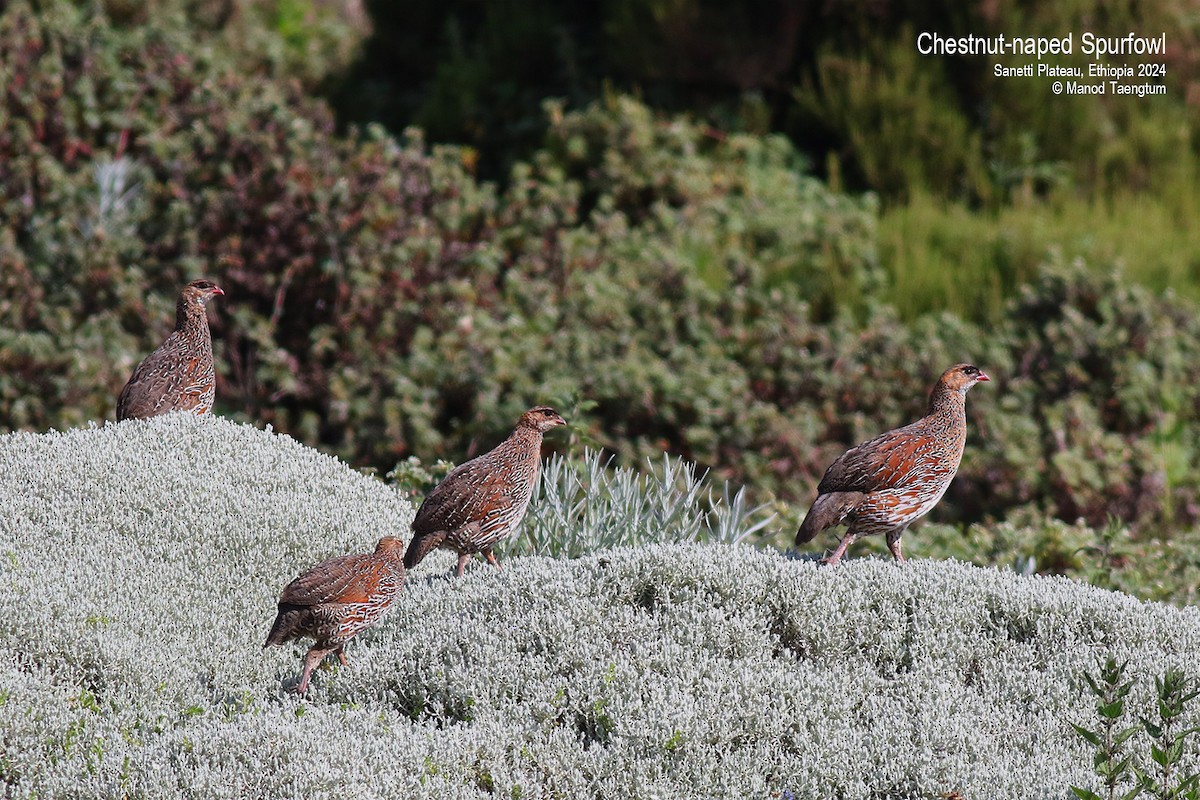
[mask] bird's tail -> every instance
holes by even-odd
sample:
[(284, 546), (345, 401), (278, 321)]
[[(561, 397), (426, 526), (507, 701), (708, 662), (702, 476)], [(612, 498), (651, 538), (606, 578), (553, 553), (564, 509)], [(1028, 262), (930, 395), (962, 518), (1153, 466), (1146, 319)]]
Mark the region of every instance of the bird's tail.
[(843, 522), (847, 515), (856, 507), (863, 497), (862, 492), (834, 492), (818, 496), (809, 510), (796, 535), (796, 546), (809, 541), (821, 531)]

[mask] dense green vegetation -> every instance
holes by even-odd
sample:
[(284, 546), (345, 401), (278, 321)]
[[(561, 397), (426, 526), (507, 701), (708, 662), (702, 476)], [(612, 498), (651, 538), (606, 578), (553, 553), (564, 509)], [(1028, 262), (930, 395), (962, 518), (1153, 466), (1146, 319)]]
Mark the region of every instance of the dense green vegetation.
[[(571, 437), (551, 443), (564, 452), (597, 445), (632, 466), (669, 451), (734, 482), (779, 512), (765, 540), (786, 545), (825, 465), (845, 447), (921, 413), (930, 383), (947, 364), (972, 359), (997, 379), (971, 395), (969, 447), (960, 474), (934, 518), (947, 527), (913, 552), (1003, 563), (1032, 558), (1035, 569), (1067, 572), (1154, 596), (1186, 600), (1200, 497), (1200, 256), (1190, 224), (1200, 207), (1197, 130), (1185, 101), (1196, 80), (1196, 22), (1174, 2), (1107, 5), (1103, 19), (1072, 3), (1038, 11), (1010, 3), (821, 12), (804, 4), (774, 27), (760, 24), (775, 11), (704, 4), (608, 3), (571, 20), (554, 4), (491, 4), (475, 18), (440, 4), (407, 4), (402, 26), (381, 4), (339, 7), (296, 0), (245, 4), (167, 2), (149, 18), (125, 3), (8, 3), (0, 19), (0, 427), (42, 430), (104, 419), (134, 363), (165, 334), (178, 287), (203, 274), (228, 291), (213, 307), (220, 414), (274, 426), (357, 466), (385, 472), (410, 458), (457, 461), (497, 441), (530, 403), (554, 402), (573, 423)], [(1023, 83), (983, 79), (984, 64), (915, 57), (911, 32), (1060, 34), (1083, 25), (1168, 33), (1170, 95), (1135, 104), (1111, 97), (1052, 103)]]
[[(970, 309), (998, 320), (1004, 303), (1052, 251), (1102, 264), (1120, 263), (1130, 278), (1198, 298), (1200, 265), (1189, 223), (1200, 209), (1200, 132), (1195, 123), (1200, 27), (1188, 4), (1175, 0), (1095, 4), (1073, 0), (1039, 7), (1013, 1), (839, 4), (813, 2), (733, 4), (688, 0), (666, 4), (635, 0), (572, 7), (530, 0), (473, 7), (420, 2), (399, 7), (382, 0), (367, 3), (376, 26), (354, 68), (326, 83), (342, 119), (382, 121), (396, 131), (416, 122), (438, 140), (472, 145), (487, 175), (505, 181), (507, 167), (541, 146), (546, 124), (539, 110), (544, 97), (561, 97), (582, 108), (614, 88), (645, 98), (657, 108), (694, 113), (720, 129), (784, 133), (835, 189), (873, 190), (883, 199), (881, 266), (893, 279), (888, 299), (906, 319), (944, 308)], [(921, 57), (914, 46), (919, 30), (948, 36), (1073, 36), (1073, 56), (1046, 58), (1047, 65), (1087, 66), (1081, 35), (1165, 34), (1166, 96), (1136, 102), (1114, 95), (1055, 98), (1047, 81), (996, 80), (992, 66), (1023, 66), (1029, 58)]]
[[(1037, 5), (1010, 0), (831, 4), (814, 0), (733, 4), (699, 0), (625, 0), (570, 6), (537, 0), (461, 5), (418, 0), (401, 8), (384, 0), (367, 0), (376, 27), (358, 64), (344, 77), (333, 76), (331, 95), (350, 120), (382, 120), (395, 130), (416, 122), (439, 140), (474, 145), (494, 177), (540, 144), (542, 98), (561, 97), (583, 107), (610, 87), (637, 94), (661, 109), (698, 113), (722, 128), (784, 133), (810, 155), (818, 168), (854, 189), (871, 188), (893, 202), (919, 192), (993, 207), (1066, 188), (1111, 201), (1132, 190), (1162, 192), (1181, 174), (1194, 176), (1199, 139), (1188, 97), (1200, 76), (1196, 54), (1200, 31), (1190, 5), (1182, 0), (1117, 0), (1100, 6), (1083, 0)], [(1074, 36), (1074, 55), (1045, 59), (1050, 65), (1086, 65), (1080, 39), (1085, 30), (1104, 36), (1165, 34), (1168, 99), (1146, 103), (1108, 95), (1057, 101), (1046, 82), (994, 79), (993, 63), (1016, 67), (1030, 60), (1021, 56), (944, 58), (919, 55), (914, 44), (921, 30), (952, 37)]]

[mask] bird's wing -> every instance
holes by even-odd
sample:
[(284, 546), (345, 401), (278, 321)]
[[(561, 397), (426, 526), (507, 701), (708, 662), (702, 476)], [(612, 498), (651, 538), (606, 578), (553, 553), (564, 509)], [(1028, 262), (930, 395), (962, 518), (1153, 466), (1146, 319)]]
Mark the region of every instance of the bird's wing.
[(119, 396), (117, 406), (117, 419), (133, 417), (141, 418), (154, 415), (164, 394), (170, 390), (171, 374), (162, 345), (138, 364)]
[(199, 405), (208, 389), (205, 372), (199, 358), (179, 358), (177, 336), (173, 333), (160, 347), (150, 354), (137, 366), (120, 394), (117, 404), (117, 415), (119, 419), (131, 417), (149, 417), (161, 412), (164, 405), (168, 408), (189, 409)]
[(479, 519), (487, 511), (490, 496), (496, 493), (491, 490), (497, 479), (499, 468), (486, 454), (456, 467), (425, 499), (418, 511), (411, 526), (415, 536), (421, 536), (440, 531), (452, 531)]
[(850, 449), (830, 465), (818, 486), (818, 493), (823, 494), (835, 492), (872, 492), (903, 485), (913, 470), (923, 439), (919, 422), (908, 426), (890, 431)]
[(206, 397), (213, 389), (212, 381), (200, 358), (192, 357), (184, 361), (174, 388), (179, 393), (180, 397), (178, 404), (181, 409), (190, 409), (204, 404)]
[(347, 603), (367, 602), (373, 585), (377, 582), (377, 573), (381, 565), (370, 555), (360, 554), (333, 558), (319, 564), (287, 585), (282, 592), (279, 603), (303, 606), (311, 606), (329, 602)]

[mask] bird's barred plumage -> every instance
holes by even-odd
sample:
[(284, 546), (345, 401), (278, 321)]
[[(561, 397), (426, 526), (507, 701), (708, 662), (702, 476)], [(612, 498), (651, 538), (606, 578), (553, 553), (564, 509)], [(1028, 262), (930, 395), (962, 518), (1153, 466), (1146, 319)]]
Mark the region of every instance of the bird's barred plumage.
[(482, 552), (488, 561), (498, 566), (491, 548), (513, 534), (526, 513), (540, 469), (543, 432), (566, 422), (550, 407), (538, 406), (524, 413), (510, 436), (494, 449), (453, 469), (423, 502), (412, 523), (413, 537), (405, 556), (405, 567), (412, 568), (434, 549), (441, 547), (459, 553), (458, 574), (461, 575), (470, 556)]
[(797, 545), (811, 540), (819, 531), (845, 522), (849, 530), (827, 563), (836, 564), (850, 544), (860, 535), (885, 534), (894, 559), (903, 561), (900, 539), (907, 526), (929, 512), (945, 494), (960, 464), (966, 441), (965, 395), (973, 385), (990, 378), (971, 364), (959, 364), (944, 372), (931, 392), (928, 414), (914, 423), (878, 436), (847, 451), (829, 466), (818, 487), (818, 495), (796, 535)]
[(306, 691), (312, 671), (326, 655), (333, 653), (345, 664), (344, 646), (354, 636), (378, 622), (402, 588), (405, 576), (403, 561), (404, 544), (400, 538), (388, 536), (380, 539), (374, 553), (340, 556), (320, 563), (287, 585), (280, 596), (277, 615), (263, 647), (278, 645), (304, 637), (313, 637), (314, 643), (305, 657), (304, 670), (296, 689), (299, 694)]
[(211, 336), (206, 314), (206, 305), (211, 298), (225, 293), (216, 284), (206, 280), (190, 282), (182, 291), (177, 301), (175, 328), (162, 344), (136, 367), (117, 399), (116, 416), (118, 421), (134, 418), (149, 418), (177, 410), (202, 414), (210, 412), (215, 400), (215, 374)]

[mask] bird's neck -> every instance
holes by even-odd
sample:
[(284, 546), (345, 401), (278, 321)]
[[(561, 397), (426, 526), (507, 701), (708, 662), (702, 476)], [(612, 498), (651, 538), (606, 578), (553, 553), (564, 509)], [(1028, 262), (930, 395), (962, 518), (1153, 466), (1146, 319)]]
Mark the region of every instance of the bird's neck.
[(181, 298), (177, 303), (175, 330), (179, 332), (203, 332), (208, 330), (208, 322), (204, 306), (189, 302)]
[(965, 393), (961, 392), (939, 385), (931, 393), (927, 416), (930, 418), (943, 419), (950, 421), (961, 419), (965, 414)]
[(524, 480), (522, 484), (525, 491), (531, 492), (537, 481), (540, 473), (542, 433), (538, 430), (521, 425), (516, 428), (509, 437), (494, 450), (491, 455), (492, 459), (503, 465), (508, 474), (516, 481)]
[(535, 428), (519, 425), (512, 433), (509, 440), (513, 446), (536, 454), (540, 458), (540, 449), (543, 437), (543, 433)]

